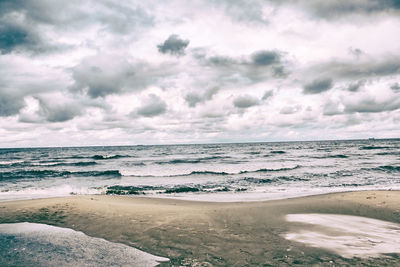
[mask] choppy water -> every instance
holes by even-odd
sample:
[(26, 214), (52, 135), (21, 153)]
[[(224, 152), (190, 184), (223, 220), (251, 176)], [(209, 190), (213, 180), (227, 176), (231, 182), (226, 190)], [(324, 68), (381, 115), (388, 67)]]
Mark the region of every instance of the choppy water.
[(0, 201), (7, 200), (59, 196), (74, 194), (127, 194), (223, 201), (271, 199), (338, 191), (373, 189), (400, 189), (400, 139), (384, 140), (334, 141), (265, 143), (188, 145), (142, 146), (50, 148), (0, 149)]

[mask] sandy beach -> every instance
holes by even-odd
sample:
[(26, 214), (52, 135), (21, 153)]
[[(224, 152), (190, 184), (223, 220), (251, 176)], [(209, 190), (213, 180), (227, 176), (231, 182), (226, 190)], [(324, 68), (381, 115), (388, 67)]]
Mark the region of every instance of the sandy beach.
[(388, 266), (400, 265), (400, 254), (392, 253), (378, 257), (342, 257), (333, 251), (321, 248), (316, 248), (303, 243), (286, 239), (285, 235), (292, 231), (297, 231), (302, 224), (290, 222), (286, 219), (288, 214), (332, 214), (360, 216), (400, 224), (400, 191), (362, 191), (357, 192), (337, 193), (281, 200), (258, 202), (217, 203), (141, 197), (101, 195), (79, 196), (6, 202), (0, 203), (0, 223), (32, 222), (70, 228), (84, 233), (90, 236), (103, 238), (109, 241), (125, 244), (155, 255), (169, 258), (171, 262), (165, 265), (180, 266), (307, 266), (311, 265), (320, 266), (348, 265), (355, 266)]

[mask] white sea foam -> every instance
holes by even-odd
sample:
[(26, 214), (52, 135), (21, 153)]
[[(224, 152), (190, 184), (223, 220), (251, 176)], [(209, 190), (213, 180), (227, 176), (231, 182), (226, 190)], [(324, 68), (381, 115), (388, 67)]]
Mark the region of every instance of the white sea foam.
[(22, 163), (25, 161), (23, 160), (10, 160), (6, 161), (0, 161), (0, 165), (9, 165), (18, 163)]
[(0, 193), (0, 202), (3, 201), (17, 200), (30, 199), (44, 198), (55, 197), (60, 197), (72, 195), (85, 195), (98, 194), (103, 192), (104, 190), (97, 189), (84, 187), (74, 186), (63, 184), (65, 185), (61, 185), (47, 188), (37, 188), (31, 187), (18, 190), (14, 190), (2, 191)]
[(61, 163), (57, 162), (47, 163), (38, 163), (34, 162), (30, 164), (33, 166), (43, 166), (41, 167), (50, 166), (56, 166)]
[(212, 202), (252, 202), (284, 199), (314, 195), (325, 194), (327, 191), (319, 190), (309, 190), (306, 188), (298, 188), (297, 190), (293, 190), (282, 188), (273, 188), (272, 190), (264, 187), (264, 190), (249, 191), (241, 192), (229, 192), (207, 193), (184, 193), (162, 194), (150, 194), (146, 195), (147, 197), (162, 198), (169, 198), (176, 199), (193, 201)]
[(161, 262), (167, 262), (169, 259), (162, 257), (155, 256), (126, 245), (107, 241), (99, 238), (90, 237), (81, 232), (78, 232), (71, 229), (55, 227), (43, 224), (25, 223), (17, 223), (13, 224), (0, 224), (0, 265), (5, 266), (156, 266)]
[(326, 214), (290, 214), (286, 216), (286, 221), (307, 224), (303, 227), (298, 228), (295, 232), (287, 233), (285, 239), (304, 243), (310, 246), (326, 249), (334, 252), (346, 258), (358, 257), (362, 258), (375, 257), (379, 257), (383, 254), (392, 253), (400, 253), (400, 224), (393, 223), (380, 220), (357, 216)]
[[(364, 187), (348, 188), (344, 189), (339, 187), (326, 189), (301, 187), (293, 188), (277, 187), (268, 186), (255, 188), (242, 192), (223, 192), (211, 193), (207, 192), (191, 193), (180, 193), (164, 194), (162, 190), (151, 190), (145, 191), (144, 197), (157, 198), (169, 198), (192, 201), (215, 202), (247, 202), (273, 200), (285, 199), (330, 193), (352, 191), (375, 190), (388, 190), (383, 187)], [(95, 187), (91, 187), (89, 182), (82, 185), (71, 183), (72, 185), (66, 184), (54, 185), (47, 187), (40, 188), (36, 187), (27, 187), (16, 190), (11, 189), (7, 190), (0, 190), (0, 202), (8, 201), (32, 199), (57, 197), (61, 197), (73, 195), (84, 195), (105, 194), (107, 188), (100, 184)], [(178, 181), (163, 179), (161, 182), (155, 179), (147, 182), (143, 179), (144, 185), (155, 186), (167, 182), (167, 185), (181, 185)], [(122, 180), (118, 185), (126, 186), (130, 185), (129, 181)], [(391, 190), (400, 190), (400, 186), (393, 186)], [(142, 181), (139, 177), (137, 181)]]
[[(381, 187), (351, 187), (344, 189), (340, 187), (324, 189), (325, 188), (313, 188), (301, 187), (293, 188), (267, 186), (263, 187), (258, 187), (242, 192), (237, 192), (233, 191), (229, 192), (207, 193), (199, 192), (201, 193), (182, 193), (164, 194), (160, 193), (150, 194), (146, 193), (145, 197), (158, 198), (169, 198), (193, 201), (214, 202), (249, 202), (273, 200), (288, 199), (292, 198), (303, 197), (333, 193), (356, 191), (375, 190), (387, 190), (387, 188)], [(393, 186), (391, 190), (400, 190), (400, 186)]]

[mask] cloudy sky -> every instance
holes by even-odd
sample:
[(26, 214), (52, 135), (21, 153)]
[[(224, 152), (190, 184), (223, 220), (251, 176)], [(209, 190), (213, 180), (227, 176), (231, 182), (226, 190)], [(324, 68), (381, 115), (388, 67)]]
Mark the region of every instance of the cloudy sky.
[(400, 0), (195, 0), (191, 1), (177, 0), (120, 1), (106, 0), (81, 1), (25, 0), (0, 0), (0, 147), (152, 144), (230, 142), (400, 137)]

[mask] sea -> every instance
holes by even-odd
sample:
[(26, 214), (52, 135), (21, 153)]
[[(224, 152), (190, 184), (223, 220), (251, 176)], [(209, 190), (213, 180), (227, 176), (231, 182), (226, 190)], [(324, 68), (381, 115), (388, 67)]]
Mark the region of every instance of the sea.
[(334, 192), (362, 190), (400, 190), (400, 139), (359, 140), (251, 143), (221, 144), (157, 145), (78, 147), (22, 148), (0, 148), (0, 201), (43, 198), (88, 194), (126, 195), (146, 197), (176, 198), (190, 200), (227, 202), (242, 201), (253, 201), (288, 198)]

